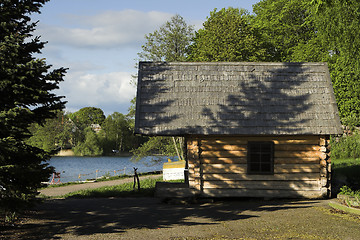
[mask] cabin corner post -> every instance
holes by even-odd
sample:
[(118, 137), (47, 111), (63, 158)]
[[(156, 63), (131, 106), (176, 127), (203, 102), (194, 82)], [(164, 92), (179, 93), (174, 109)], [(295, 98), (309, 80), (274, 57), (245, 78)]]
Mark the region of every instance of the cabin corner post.
[(200, 139), (196, 138), (188, 138), (187, 141), (187, 153), (189, 172), (189, 187), (200, 191), (201, 189), (201, 185), (200, 166), (200, 154), (201, 149), (200, 146), (201, 144)]
[(184, 136), (184, 141), (182, 145), (183, 155), (185, 162), (184, 179), (185, 184), (189, 185), (189, 167), (188, 150), (188, 146), (187, 141), (188, 143), (188, 137), (186, 136)]
[(330, 140), (329, 136), (320, 136), (320, 174), (321, 190), (321, 194), (323, 197), (327, 197), (327, 198), (331, 196), (331, 163), (329, 147), (330, 147)]

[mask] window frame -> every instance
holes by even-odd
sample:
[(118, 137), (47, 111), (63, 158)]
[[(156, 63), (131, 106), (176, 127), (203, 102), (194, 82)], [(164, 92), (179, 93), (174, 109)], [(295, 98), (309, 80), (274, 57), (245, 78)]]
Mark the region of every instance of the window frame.
[[(248, 141), (247, 148), (247, 174), (250, 175), (273, 175), (274, 173), (274, 142), (270, 141)], [(251, 164), (254, 164), (254, 160), (250, 158), (252, 154), (258, 154), (260, 157), (260, 161), (258, 162), (259, 164), (260, 170), (258, 171), (251, 170)], [(260, 151), (254, 152), (250, 151), (252, 145), (256, 145), (260, 146)], [(270, 161), (262, 162), (262, 158), (263, 158), (265, 154), (270, 154)], [(268, 145), (269, 148), (270, 146), (270, 151), (262, 151), (262, 145)], [(264, 165), (265, 164), (270, 164), (270, 170), (266, 170), (266, 171), (261, 169)]]

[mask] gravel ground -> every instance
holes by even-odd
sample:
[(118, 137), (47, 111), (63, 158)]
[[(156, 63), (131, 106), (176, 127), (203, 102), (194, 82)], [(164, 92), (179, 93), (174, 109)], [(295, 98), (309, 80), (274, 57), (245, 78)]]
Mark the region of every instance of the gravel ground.
[(360, 218), (353, 216), (333, 211), (328, 206), (329, 200), (271, 200), (267, 201), (255, 199), (219, 199), (214, 202), (186, 204), (169, 204), (155, 198), (99, 198), (97, 199), (59, 199), (47, 200), (27, 215), (20, 225), (15, 228), (2, 229), (0, 233), (0, 239), (170, 239), (174, 240), (187, 239), (191, 240), (196, 239), (343, 239), (360, 239)]

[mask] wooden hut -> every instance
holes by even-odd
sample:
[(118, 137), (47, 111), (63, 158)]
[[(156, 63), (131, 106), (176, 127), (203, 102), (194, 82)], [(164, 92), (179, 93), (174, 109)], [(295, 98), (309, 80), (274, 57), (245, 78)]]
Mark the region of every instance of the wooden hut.
[(330, 135), (342, 133), (341, 126), (328, 68), (326, 63), (282, 63), (228, 62), (220, 63), (178, 62), (174, 63), (154, 62), (140, 62), (139, 67), (135, 127), (135, 133), (156, 136), (181, 136), (185, 137), (186, 158), (189, 174), (188, 180), (189, 188), (201, 196), (224, 197), (324, 197), (330, 195), (331, 164), (328, 147)]

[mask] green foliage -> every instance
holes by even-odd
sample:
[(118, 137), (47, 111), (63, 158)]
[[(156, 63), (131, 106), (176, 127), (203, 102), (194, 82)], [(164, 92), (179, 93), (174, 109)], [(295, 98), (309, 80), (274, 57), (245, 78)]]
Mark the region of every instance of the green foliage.
[(92, 124), (97, 124), (101, 125), (104, 122), (105, 118), (104, 112), (99, 108), (91, 107), (86, 107), (82, 108), (69, 116), (73, 119), (72, 120), (79, 128), (84, 129)]
[(360, 190), (354, 191), (349, 187), (345, 185), (346, 186), (344, 186), (340, 188), (340, 192), (338, 193), (345, 195), (355, 197), (356, 195), (359, 199), (360, 197)]
[(152, 33), (145, 35), (146, 43), (142, 47), (142, 52), (137, 54), (142, 60), (159, 61), (167, 61), (171, 62), (178, 61), (182, 61), (186, 60), (187, 49), (193, 37), (194, 33), (193, 26), (189, 26), (185, 21), (180, 15), (175, 15), (168, 21), (157, 30)]
[(342, 138), (332, 138), (331, 143), (331, 158), (333, 159), (354, 158), (360, 158), (360, 134), (353, 134), (355, 135), (340, 137)]
[(328, 62), (331, 77), (341, 119), (343, 120), (353, 114), (360, 116), (360, 39), (360, 2), (356, 0), (314, 0), (298, 1), (276, 0), (264, 0), (254, 5), (254, 11), (255, 15), (253, 23), (256, 28), (263, 34), (263, 39), (267, 39), (267, 52), (271, 56), (270, 61), (320, 62)]
[(73, 148), (75, 155), (82, 156), (98, 156), (102, 155), (103, 151), (101, 147), (100, 140), (97, 134), (95, 133), (91, 127), (88, 127), (84, 130), (85, 134), (85, 141), (80, 143), (75, 147)]
[[(131, 151), (134, 155), (133, 159), (134, 161), (138, 161), (143, 158), (149, 156), (159, 155), (164, 156), (164, 155), (169, 156), (175, 156), (177, 155), (172, 138), (170, 137), (150, 137), (149, 140), (144, 143), (139, 147)], [(178, 147), (182, 148), (179, 143)], [(152, 159), (156, 161), (155, 157)]]
[(113, 150), (116, 150), (120, 152), (127, 152), (134, 147), (135, 137), (133, 133), (129, 119), (124, 115), (115, 111), (114, 113), (108, 116), (103, 123), (102, 127), (103, 133), (104, 131), (103, 146), (105, 153), (109, 153)]
[(346, 205), (350, 207), (355, 207), (359, 208), (360, 204), (360, 190), (353, 191), (351, 188), (345, 185), (346, 186), (341, 187), (340, 190), (339, 194), (345, 195), (348, 196), (345, 200)]
[(32, 135), (26, 142), (31, 145), (42, 149), (48, 152), (51, 152), (57, 149), (62, 148), (71, 148), (73, 144), (74, 135), (75, 127), (74, 123), (60, 110), (57, 114), (56, 118), (47, 119), (43, 125), (37, 124), (32, 124), (29, 129)]
[(311, 22), (307, 21), (309, 14), (307, 10), (307, 5), (308, 1), (269, 0), (264, 0), (253, 5), (253, 12), (255, 13), (255, 17), (253, 23), (256, 28), (262, 33), (263, 37), (267, 42), (267, 51), (270, 56), (270, 61), (278, 61), (282, 62), (291, 61), (291, 55), (293, 54), (294, 48), (307, 42), (312, 39), (315, 34), (315, 30)]
[(360, 115), (357, 115), (353, 113), (347, 116), (342, 119), (342, 124), (346, 126), (350, 127), (350, 130), (355, 130), (355, 127), (359, 127), (360, 125)]
[[(83, 121), (78, 118), (78, 112), (65, 114), (61, 111), (59, 111), (56, 118), (52, 119), (48, 119), (42, 124), (33, 124), (28, 128), (32, 135), (26, 142), (31, 145), (42, 149), (48, 152), (55, 153), (53, 150), (74, 148), (73, 149), (76, 155), (83, 156), (113, 155), (115, 153), (127, 152), (139, 146), (146, 138), (133, 135), (134, 127), (134, 120), (131, 114), (124, 115), (120, 113), (115, 112), (107, 117), (102, 123), (101, 130), (96, 132), (93, 124), (87, 124), (90, 122), (89, 118)], [(103, 114), (101, 109), (96, 109), (96, 112), (98, 112), (101, 120)], [(89, 110), (94, 108), (85, 108)]]
[(45, 119), (55, 117), (57, 110), (61, 110), (65, 104), (60, 96), (56, 96), (52, 91), (58, 88), (58, 83), (63, 80), (66, 69), (62, 68), (56, 69), (50, 71), (51, 65), (47, 65), (44, 59), (37, 59), (32, 55), (40, 53), (45, 43), (40, 41), (39, 37), (35, 37), (31, 34), (35, 29), (37, 23), (31, 23), (29, 15), (35, 12), (40, 13), (39, 9), (48, 0), (21, 1), (16, 0), (12, 1), (1, 1), (0, 6), (0, 154), (0, 212), (15, 212), (22, 208), (27, 207), (37, 194), (37, 190), (41, 185), (41, 181), (47, 181), (52, 169), (42, 162), (50, 158), (46, 152), (36, 147), (28, 145), (25, 141), (30, 137), (29, 126), (34, 123), (41, 124)]
[(224, 8), (219, 11), (215, 10), (211, 12), (205, 23), (203, 24), (203, 28), (196, 32), (196, 36), (193, 44), (190, 48), (189, 60), (192, 61), (262, 61), (266, 59), (266, 53), (260, 35), (254, 27), (250, 24), (251, 18), (248, 12), (245, 9), (231, 8)]

